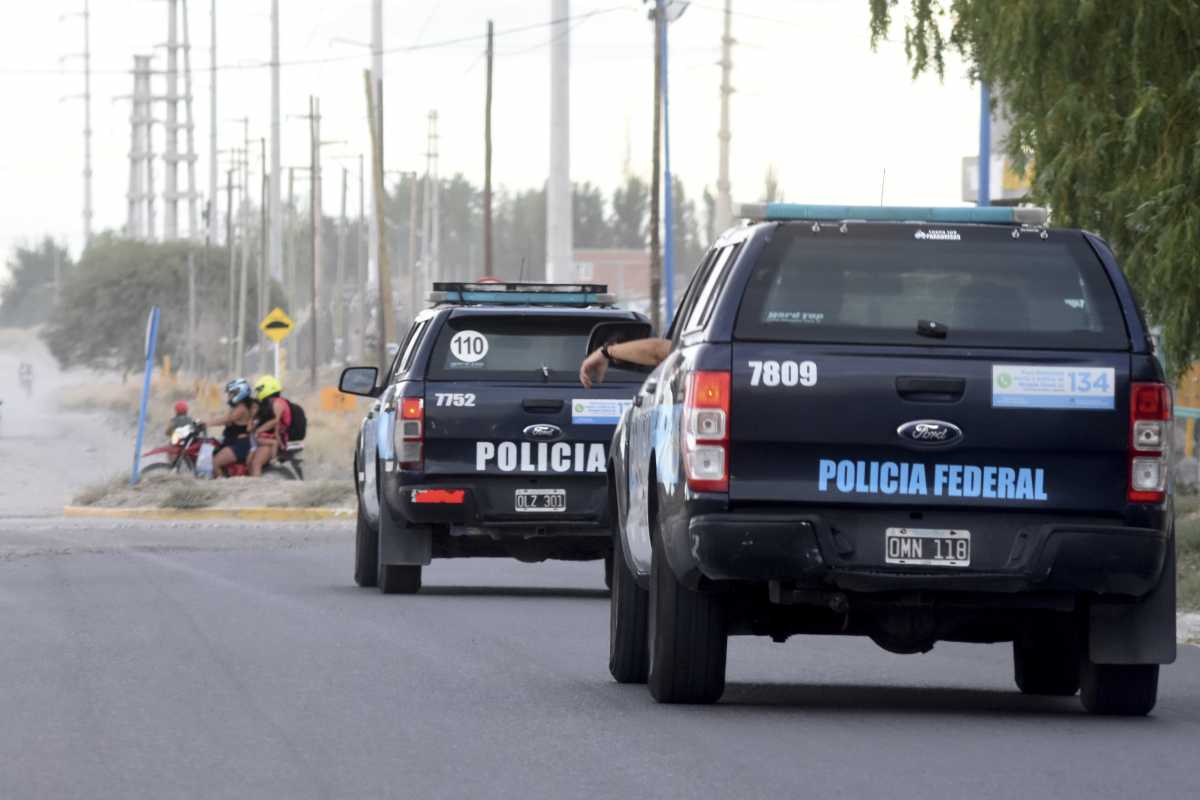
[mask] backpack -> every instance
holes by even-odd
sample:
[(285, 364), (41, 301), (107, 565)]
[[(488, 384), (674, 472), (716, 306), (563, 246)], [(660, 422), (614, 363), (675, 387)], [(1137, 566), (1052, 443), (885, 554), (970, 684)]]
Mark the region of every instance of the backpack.
[(307, 430), (307, 421), (306, 414), (302, 406), (294, 401), (289, 400), (288, 402), (291, 414), (291, 419), (288, 428), (288, 441), (301, 441), (305, 438)]

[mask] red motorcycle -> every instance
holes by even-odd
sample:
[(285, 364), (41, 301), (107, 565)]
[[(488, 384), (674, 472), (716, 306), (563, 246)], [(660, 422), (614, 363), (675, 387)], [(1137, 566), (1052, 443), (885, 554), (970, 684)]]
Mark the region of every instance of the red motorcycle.
[[(220, 441), (206, 435), (206, 427), (197, 420), (191, 419), (173, 429), (169, 444), (155, 448), (143, 454), (143, 457), (164, 455), (166, 460), (147, 465), (141, 469), (141, 476), (170, 473), (193, 475), (199, 477), (205, 477), (198, 469), (202, 450), (207, 446), (211, 448), (210, 455), (221, 447)], [(287, 480), (303, 480), (302, 457), (304, 446), (301, 442), (288, 443), (286, 451), (265, 466), (263, 472), (264, 477), (275, 477)], [(239, 477), (248, 475), (248, 467), (243, 464), (233, 464), (226, 468), (227, 477)]]

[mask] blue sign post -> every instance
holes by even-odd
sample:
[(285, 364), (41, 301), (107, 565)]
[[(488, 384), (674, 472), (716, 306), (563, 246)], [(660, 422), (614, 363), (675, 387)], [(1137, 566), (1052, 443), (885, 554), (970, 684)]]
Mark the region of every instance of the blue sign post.
[(143, 445), (145, 425), (146, 421), (160, 315), (160, 309), (153, 306), (148, 317), (145, 342), (145, 368), (139, 415), (131, 480), (131, 485), (136, 485), (140, 477), (140, 458)]

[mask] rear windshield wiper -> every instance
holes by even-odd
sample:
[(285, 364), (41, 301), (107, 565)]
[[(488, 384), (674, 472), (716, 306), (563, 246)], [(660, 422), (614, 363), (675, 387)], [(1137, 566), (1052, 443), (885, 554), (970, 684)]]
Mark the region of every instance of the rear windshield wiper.
[(948, 327), (943, 323), (930, 320), (918, 320), (916, 328), (916, 334), (930, 338), (945, 339), (948, 332)]

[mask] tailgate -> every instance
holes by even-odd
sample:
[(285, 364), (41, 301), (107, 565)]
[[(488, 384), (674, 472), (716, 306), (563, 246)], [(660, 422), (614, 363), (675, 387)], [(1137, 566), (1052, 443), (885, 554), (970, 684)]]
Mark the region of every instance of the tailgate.
[(431, 476), (528, 476), (547, 475), (604, 477), (608, 447), (620, 415), (629, 404), (637, 386), (625, 384), (586, 390), (577, 385), (516, 383), (426, 381), (425, 386), (425, 442), (424, 471)]
[(1129, 424), (1129, 354), (1096, 352), (941, 350), (936, 357), (905, 348), (876, 348), (797, 343), (739, 342), (733, 348), (731, 499), (735, 501), (925, 505), (999, 509), (1015, 508), (1094, 513), (1120, 513), (1126, 501)]

